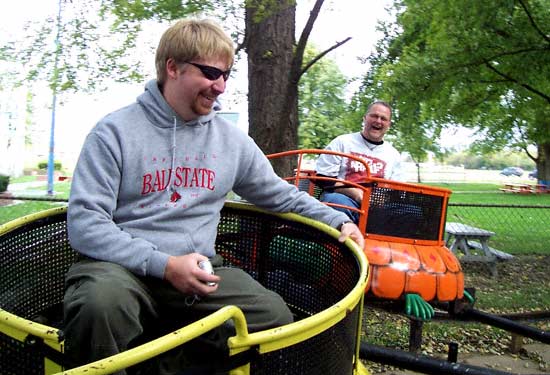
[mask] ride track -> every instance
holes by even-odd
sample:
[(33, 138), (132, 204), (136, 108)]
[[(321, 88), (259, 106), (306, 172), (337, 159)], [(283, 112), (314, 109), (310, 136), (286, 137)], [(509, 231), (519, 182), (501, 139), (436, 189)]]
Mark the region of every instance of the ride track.
[[(434, 313), (429, 318), (482, 323), (508, 331), (550, 345), (550, 333), (517, 322), (528, 315), (490, 314), (473, 308), (475, 289), (471, 288), (464, 289), (464, 277), (458, 259), (445, 245), (443, 237), (446, 218), (446, 212), (450, 190), (417, 184), (404, 183), (371, 177), (367, 163), (359, 157), (334, 151), (314, 149), (288, 151), (269, 155), (269, 159), (289, 157), (294, 159), (296, 167), (293, 174), (282, 178), (318, 199), (323, 191), (319, 186), (319, 181), (336, 185), (361, 189), (364, 194), (358, 208), (326, 203), (331, 206), (344, 208), (359, 214), (358, 225), (365, 238), (365, 254), (369, 262), (370, 278), (366, 291), (366, 303), (374, 304), (391, 312), (403, 314), (403, 304), (410, 320), (409, 353), (361, 342), (360, 357), (368, 360), (428, 374), (455, 374), (494, 375), (507, 373), (480, 367), (456, 364), (457, 345), (449, 345), (448, 361), (415, 354), (421, 348), (423, 319), (416, 311), (427, 311), (427, 306), (411, 308), (407, 304), (409, 295), (417, 293), (421, 298), (413, 301), (418, 304), (427, 303), (442, 311), (430, 310)], [(318, 176), (306, 161), (306, 156), (317, 157), (322, 154), (328, 154), (351, 165), (357, 170), (357, 164), (361, 164), (365, 177), (358, 183), (330, 177)], [(549, 310), (536, 313), (538, 319), (550, 319)], [(387, 206), (390, 213), (379, 207)]]

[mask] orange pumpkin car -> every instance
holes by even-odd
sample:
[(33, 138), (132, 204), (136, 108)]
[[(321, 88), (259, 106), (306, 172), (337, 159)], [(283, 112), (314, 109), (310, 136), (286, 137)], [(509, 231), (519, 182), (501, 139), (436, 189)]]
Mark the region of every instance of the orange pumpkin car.
[[(293, 175), (283, 178), (318, 199), (323, 190), (317, 185), (320, 180), (343, 184), (363, 189), (363, 199), (359, 208), (345, 207), (358, 213), (358, 225), (365, 237), (365, 253), (369, 262), (370, 277), (366, 292), (368, 297), (379, 300), (406, 300), (406, 314), (426, 320), (433, 316), (433, 310), (431, 306), (461, 300), (464, 296), (464, 277), (458, 258), (445, 246), (444, 235), (447, 205), (451, 190), (416, 184), (406, 183), (371, 177), (366, 162), (355, 156), (327, 150), (306, 149), (290, 151), (268, 155), (270, 160), (287, 157), (293, 158), (295, 169)], [(335, 155), (351, 159), (364, 165), (367, 171), (367, 177), (360, 184), (323, 176), (317, 176), (306, 156), (311, 157), (322, 153)], [(467, 292), (466, 297), (471, 298)]]

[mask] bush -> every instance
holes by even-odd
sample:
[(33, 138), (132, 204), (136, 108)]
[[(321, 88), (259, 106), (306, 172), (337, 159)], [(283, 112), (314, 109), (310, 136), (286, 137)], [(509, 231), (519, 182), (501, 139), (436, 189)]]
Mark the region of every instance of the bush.
[(5, 175), (1, 175), (0, 173), (0, 192), (4, 192), (6, 191), (9, 184), (9, 181), (10, 177)]
[[(38, 168), (42, 170), (46, 170), (48, 166), (48, 161), (42, 161), (38, 163)], [(58, 161), (54, 161), (54, 170), (59, 171), (61, 171), (62, 167), (62, 163)]]

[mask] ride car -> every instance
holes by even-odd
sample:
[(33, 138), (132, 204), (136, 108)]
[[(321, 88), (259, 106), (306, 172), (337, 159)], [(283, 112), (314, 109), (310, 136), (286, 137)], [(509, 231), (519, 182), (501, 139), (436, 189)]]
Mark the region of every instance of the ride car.
[(538, 174), (537, 171), (537, 169), (532, 170), (530, 173), (529, 171), (528, 177), (531, 178), (536, 179)]
[(518, 167), (505, 167), (500, 173), (501, 175), (508, 176), (512, 176), (512, 175), (520, 177), (522, 176), (524, 172), (523, 169), (522, 169)]

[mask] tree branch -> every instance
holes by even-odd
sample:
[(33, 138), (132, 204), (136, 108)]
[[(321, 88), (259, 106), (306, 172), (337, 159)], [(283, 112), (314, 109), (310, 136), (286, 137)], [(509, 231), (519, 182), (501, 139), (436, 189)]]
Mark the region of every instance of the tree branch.
[(508, 80), (503, 78), (504, 79), (486, 80), (482, 79), (473, 81), (469, 81), (472, 83), (477, 83), (486, 85), (493, 84), (498, 84), (510, 82)]
[[(504, 51), (500, 53), (495, 53), (494, 55), (486, 57), (481, 56), (467, 63), (455, 65), (450, 65), (450, 67), (455, 67), (459, 68), (464, 67), (472, 67), (485, 65), (489, 61), (498, 60), (499, 58), (529, 53), (547, 52), (550, 48), (524, 48), (515, 50), (508, 51)], [(477, 51), (467, 51), (473, 54)]]
[(325, 0), (316, 0), (315, 4), (311, 11), (305, 26), (300, 36), (299, 40), (297, 44), (297, 54), (301, 54), (303, 56), (307, 43), (315, 22), (320, 12), (322, 6)]
[(525, 146), (521, 148), (525, 151), (525, 152), (529, 158), (537, 164), (539, 160), (539, 158), (534, 156), (529, 150), (528, 147)]
[(531, 92), (532, 92), (538, 95), (550, 103), (550, 96), (549, 96), (538, 90), (528, 84), (519, 82), (518, 80), (502, 72), (501, 72), (497, 69), (488, 61), (484, 63), (488, 68), (498, 75), (507, 79), (512, 82), (517, 84)]
[(519, 146), (527, 155), (530, 159), (536, 163), (537, 163), (538, 159), (538, 158), (531, 154), (528, 148), (527, 143), (527, 142), (529, 138), (524, 130), (521, 126), (517, 125), (517, 127), (516, 127), (520, 133), (522, 138)]
[(246, 49), (248, 45), (248, 39), (249, 41), (248, 33), (245, 32), (244, 34), (243, 41), (239, 44), (237, 46), (234, 53), (236, 54), (234, 55), (238, 55), (241, 50), (246, 50)]
[(531, 24), (536, 31), (541, 35), (543, 39), (549, 43), (550, 43), (550, 37), (543, 32), (538, 26), (536, 22), (533, 18), (531, 13), (528, 9), (526, 4), (525, 4), (524, 0), (518, 0), (518, 1), (524, 10)]
[(548, 51), (548, 47), (544, 48), (526, 48), (515, 50), (510, 51), (506, 51), (496, 54), (495, 55), (485, 59), (488, 60), (493, 60), (501, 57), (510, 56), (527, 53)]
[(331, 51), (346, 43), (347, 42), (353, 38), (349, 37), (348, 37), (342, 41), (337, 43), (326, 50), (322, 52), (316, 56), (302, 69), (300, 73), (300, 77), (313, 65), (319, 60)]
[(299, 40), (297, 44), (296, 51), (294, 55), (294, 60), (292, 66), (292, 74), (291, 78), (293, 82), (298, 83), (301, 76), (301, 67), (303, 60), (305, 49), (314, 24), (320, 12), (322, 6), (325, 0), (316, 0), (316, 1), (311, 11), (305, 26), (300, 36)]
[[(484, 57), (482, 56), (473, 60), (460, 64), (449, 64), (448, 67), (451, 71), (458, 71), (463, 68), (488, 66), (487, 65), (491, 61), (497, 60), (502, 57), (506, 56), (510, 56), (518, 54), (543, 51), (547, 51), (549, 48), (525, 48), (512, 51), (507, 51), (500, 53), (495, 54), (489, 57)], [(434, 71), (434, 74), (444, 75), (447, 73), (442, 73), (446, 70), (441, 68), (441, 63), (438, 70)], [(504, 77), (509, 82), (510, 78), (501, 74), (498, 74)]]

